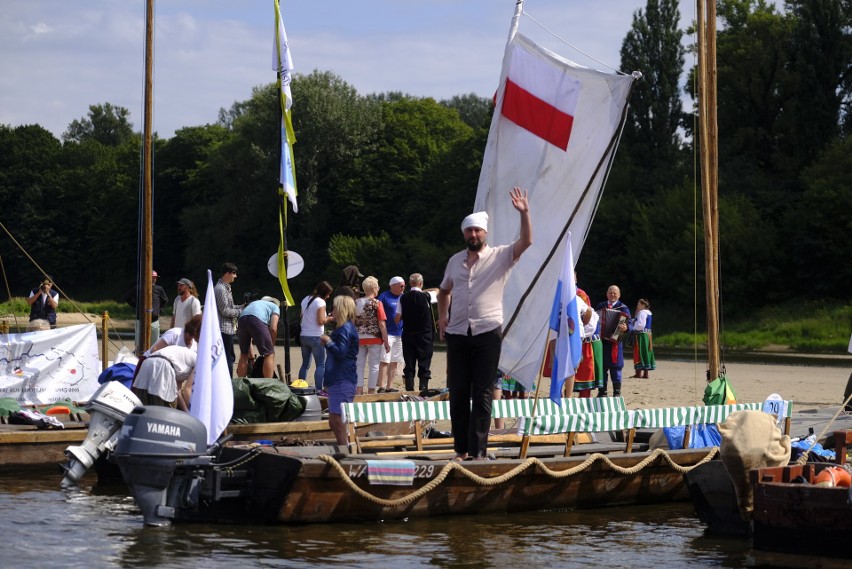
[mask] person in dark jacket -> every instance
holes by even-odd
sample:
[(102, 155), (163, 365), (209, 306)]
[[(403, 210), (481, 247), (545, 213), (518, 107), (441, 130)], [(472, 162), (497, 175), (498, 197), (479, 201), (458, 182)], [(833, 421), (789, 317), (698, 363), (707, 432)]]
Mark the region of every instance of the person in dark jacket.
[(403, 373), (406, 391), (412, 391), (414, 387), (415, 368), (419, 379), (419, 391), (427, 390), (431, 375), (431, 362), (433, 354), (434, 320), (431, 296), (426, 292), (422, 290), (423, 278), (420, 273), (412, 273), (409, 278), (410, 290), (401, 296), (395, 318), (396, 322), (404, 321), (404, 326), (402, 334), (402, 351), (404, 363)]
[[(163, 287), (157, 284), (158, 274), (156, 271), (152, 271), (152, 290), (150, 344), (153, 344), (159, 340), (160, 336), (160, 326), (159, 319), (163, 308), (168, 305), (169, 298)], [(148, 347), (140, 345), (140, 323), (142, 319), (142, 312), (145, 308), (143, 303), (138, 303), (139, 297), (140, 285), (136, 284), (125, 294), (125, 300), (128, 304), (136, 309), (135, 334), (135, 341), (138, 351), (137, 356)]]
[(59, 300), (59, 293), (53, 289), (52, 279), (46, 276), (38, 287), (32, 289), (27, 299), (28, 304), (30, 305), (30, 315), (27, 331), (34, 331), (55, 328), (56, 324), (56, 310)]

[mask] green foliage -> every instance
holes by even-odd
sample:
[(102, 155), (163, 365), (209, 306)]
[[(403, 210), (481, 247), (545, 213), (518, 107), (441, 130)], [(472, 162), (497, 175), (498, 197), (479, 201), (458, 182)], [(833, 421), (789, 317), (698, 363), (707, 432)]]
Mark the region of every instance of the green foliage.
[(679, 82), (683, 70), (685, 49), (681, 44), (682, 33), (678, 27), (680, 16), (677, 0), (648, 0), (646, 9), (636, 11), (633, 16), (633, 23), (622, 44), (621, 53), (621, 69), (641, 71), (644, 76), (633, 86), (627, 123), (624, 132), (624, 143), (636, 169), (636, 174), (632, 181), (633, 191), (646, 196), (655, 187), (663, 187), (681, 178), (676, 165), (682, 160), (678, 130), (684, 120)]
[(63, 142), (95, 142), (108, 146), (119, 146), (128, 141), (133, 134), (133, 126), (129, 119), (130, 111), (126, 108), (107, 103), (89, 106), (88, 117), (72, 121), (62, 136)]
[[(789, 302), (760, 309), (752, 316), (729, 320), (721, 335), (721, 344), (725, 350), (740, 350), (783, 349), (805, 353), (845, 353), (849, 342), (849, 331), (852, 327), (852, 305), (836, 304), (821, 302)], [(654, 335), (654, 346), (666, 348), (706, 347), (706, 334), (691, 334), (684, 331)]]

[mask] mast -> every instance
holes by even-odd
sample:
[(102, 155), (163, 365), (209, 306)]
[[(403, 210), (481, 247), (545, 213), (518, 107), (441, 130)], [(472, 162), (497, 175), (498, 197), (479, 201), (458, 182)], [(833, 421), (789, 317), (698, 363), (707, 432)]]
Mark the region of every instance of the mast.
[(712, 381), (719, 377), (721, 362), (719, 334), (719, 261), (718, 190), (718, 157), (716, 37), (716, 1), (697, 0), (698, 55), (698, 92), (701, 189), (704, 224), (706, 299), (708, 346), (708, 358), (707, 381)]
[(511, 21), (509, 35), (507, 43), (507, 47), (511, 43), (518, 30), (520, 18), (523, 12), (523, 8), (524, 0), (517, 0), (515, 10), (513, 17)]
[(140, 282), (140, 297), (137, 302), (142, 307), (137, 352), (141, 354), (150, 344), (151, 337), (152, 297), (152, 274), (153, 268), (152, 255), (152, 136), (153, 78), (153, 46), (154, 24), (153, 20), (154, 0), (146, 0), (145, 78), (144, 83), (144, 113), (142, 167), (143, 182), (141, 206), (142, 210), (140, 232), (140, 247), (141, 253), (138, 273)]

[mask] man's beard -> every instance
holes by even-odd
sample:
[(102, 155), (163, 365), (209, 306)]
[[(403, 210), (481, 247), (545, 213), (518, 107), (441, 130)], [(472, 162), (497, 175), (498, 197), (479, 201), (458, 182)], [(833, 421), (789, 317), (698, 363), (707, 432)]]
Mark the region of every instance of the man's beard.
[(467, 247), (470, 251), (477, 252), (481, 250), (484, 244), (484, 242), (474, 237), (467, 240)]

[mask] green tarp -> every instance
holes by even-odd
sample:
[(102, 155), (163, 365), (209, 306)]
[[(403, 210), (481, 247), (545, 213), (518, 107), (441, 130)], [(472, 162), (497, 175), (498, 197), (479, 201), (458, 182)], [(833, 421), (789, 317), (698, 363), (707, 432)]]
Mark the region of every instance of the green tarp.
[(291, 421), (299, 417), (304, 411), (303, 402), (289, 388), (286, 384), (276, 379), (248, 378), (233, 378), (234, 398), (234, 412), (231, 422), (238, 424)]

